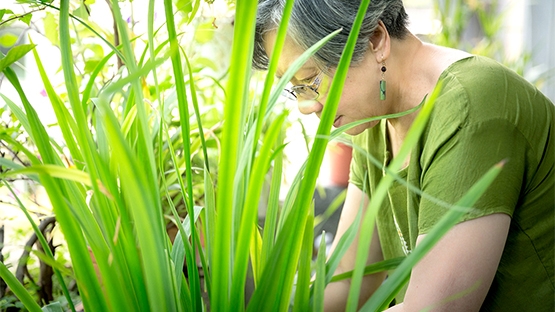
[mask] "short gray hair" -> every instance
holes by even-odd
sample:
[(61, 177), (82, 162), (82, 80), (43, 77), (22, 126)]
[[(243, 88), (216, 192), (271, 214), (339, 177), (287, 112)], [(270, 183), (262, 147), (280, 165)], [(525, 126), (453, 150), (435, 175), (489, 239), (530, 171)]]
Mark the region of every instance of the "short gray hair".
[[(359, 7), (361, 0), (295, 0), (289, 23), (288, 32), (289, 37), (303, 49), (307, 49), (324, 37), (339, 28), (344, 29), (334, 37), (315, 54), (314, 59), (317, 65), (323, 69), (327, 67), (335, 67), (338, 63)], [(403, 39), (407, 34), (408, 17), (403, 6), (402, 0), (372, 0), (364, 18), (352, 58), (351, 65), (356, 65), (361, 62), (366, 51), (370, 40), (381, 19), (392, 38)], [(276, 30), (279, 26), (286, 0), (259, 0), (253, 59), (253, 68), (260, 70), (267, 70), (269, 60), (264, 47), (264, 37), (268, 32)]]

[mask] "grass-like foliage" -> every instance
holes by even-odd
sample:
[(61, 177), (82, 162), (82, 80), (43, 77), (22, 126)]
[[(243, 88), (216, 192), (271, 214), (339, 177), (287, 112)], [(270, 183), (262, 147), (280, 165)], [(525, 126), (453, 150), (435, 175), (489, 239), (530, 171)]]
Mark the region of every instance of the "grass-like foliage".
[[(66, 95), (57, 93), (42, 65), (42, 58), (29, 44), (13, 49), (0, 62), (0, 69), (19, 94), (19, 99), (3, 98), (36, 147), (38, 156), (21, 146), (31, 164), (27, 168), (3, 158), (1, 165), (10, 169), (0, 177), (9, 185), (7, 178), (25, 175), (39, 182), (46, 190), (70, 252), (72, 269), (86, 311), (288, 311), (322, 310), (325, 285), (333, 279), (352, 277), (352, 286), (347, 307), (351, 312), (356, 308), (362, 275), (401, 265), (363, 308), (368, 311), (383, 309), (407, 280), (411, 269), (423, 255), (465, 212), (460, 209), (450, 211), (409, 258), (392, 260), (365, 267), (372, 231), (362, 231), (355, 270), (334, 278), (333, 272), (359, 227), (372, 228), (378, 209), (395, 175), (390, 173), (384, 178), (364, 215), (360, 214), (332, 255), (326, 260), (322, 244), (315, 262), (312, 256), (314, 217), (311, 201), (327, 143), (349, 126), (330, 132), (363, 14), (370, 1), (363, 0), (335, 76), (309, 156), (282, 204), (279, 200), (283, 159), (285, 111), (276, 113), (276, 102), (285, 83), (334, 33), (323, 39), (299, 58), (276, 84), (273, 80), (293, 1), (287, 1), (273, 56), (261, 95), (253, 100), (249, 82), (257, 0), (237, 0), (235, 6), (235, 28), (223, 115), (216, 166), (208, 161), (214, 149), (208, 140), (205, 116), (198, 100), (200, 85), (193, 69), (195, 65), (180, 46), (180, 35), (175, 18), (177, 9), (184, 1), (164, 1), (165, 31), (154, 29), (154, 0), (149, 1), (148, 46), (142, 55), (136, 54), (117, 0), (111, 2), (121, 44), (99, 62), (96, 69), (80, 84), (74, 70), (74, 54), (77, 47), (70, 34), (77, 17), (70, 15), (70, 1), (38, 3), (51, 7), (58, 21), (58, 33)], [(50, 138), (13, 70), (8, 66), (32, 50), (40, 75), (74, 165), (67, 167), (62, 160), (60, 146)], [(388, 168), (395, 173), (418, 139), (432, 110), (438, 90), (427, 98), (398, 156)], [(172, 88), (179, 114), (178, 124), (170, 124), (164, 117), (164, 88), (157, 78), (157, 68), (163, 65), (171, 66)], [(126, 72), (101, 88), (94, 88), (94, 80), (108, 60), (120, 56)], [(0, 263), (0, 275), (30, 311), (41, 311), (40, 307), (6, 267)], [(501, 169), (495, 168), (457, 204), (469, 208)], [(259, 202), (270, 169), (272, 173), (264, 226), (260, 229), (257, 220)], [(177, 220), (178, 234), (172, 244), (166, 231), (167, 218)], [(200, 0), (185, 5), (189, 23), (195, 18)], [(66, 272), (48, 253), (44, 256), (52, 263), (60, 281)], [(156, 110), (145, 98), (146, 89), (156, 91)], [(247, 298), (244, 290), (248, 278), (254, 279), (255, 291)], [(154, 77), (154, 85), (144, 87), (146, 76)], [(49, 251), (45, 240), (33, 223), (45, 250)], [(67, 287), (63, 286), (70, 308), (74, 310)], [(154, 38), (167, 33), (167, 38), (157, 45)], [(93, 260), (98, 265), (99, 274), (94, 271)], [(47, 306), (45, 310), (53, 310), (58, 306)], [(200, 191), (204, 200), (197, 201)], [(193, 162), (200, 155), (201, 162)]]

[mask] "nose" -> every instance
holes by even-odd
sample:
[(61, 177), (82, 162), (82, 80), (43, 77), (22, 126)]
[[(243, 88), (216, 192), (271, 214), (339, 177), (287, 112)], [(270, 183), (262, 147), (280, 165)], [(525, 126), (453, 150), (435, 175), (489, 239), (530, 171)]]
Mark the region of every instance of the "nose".
[(300, 100), (299, 99), (298, 104), (299, 111), (303, 114), (307, 115), (313, 113), (317, 113), (323, 110), (323, 105), (317, 101), (313, 100)]

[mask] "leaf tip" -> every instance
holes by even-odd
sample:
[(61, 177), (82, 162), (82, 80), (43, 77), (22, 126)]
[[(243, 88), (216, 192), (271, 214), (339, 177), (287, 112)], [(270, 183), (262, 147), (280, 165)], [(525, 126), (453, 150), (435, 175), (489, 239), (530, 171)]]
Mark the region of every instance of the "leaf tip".
[(495, 167), (499, 168), (503, 168), (508, 161), (508, 159), (506, 158), (502, 160), (495, 165)]

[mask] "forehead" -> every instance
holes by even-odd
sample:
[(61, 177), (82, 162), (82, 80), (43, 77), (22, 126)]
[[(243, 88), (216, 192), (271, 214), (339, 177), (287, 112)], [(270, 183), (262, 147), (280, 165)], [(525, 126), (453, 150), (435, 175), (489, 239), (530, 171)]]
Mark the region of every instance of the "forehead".
[[(290, 66), (304, 51), (299, 45), (294, 42), (291, 38), (287, 37), (284, 44), (280, 57), (278, 61), (278, 67), (276, 73), (277, 77), (281, 77)], [(275, 30), (267, 33), (264, 37), (264, 48), (270, 59), (273, 54), (275, 45), (275, 41), (277, 36), (277, 31)], [(301, 68), (296, 74), (301, 74), (307, 71), (314, 70), (316, 67), (312, 60), (308, 60)]]

